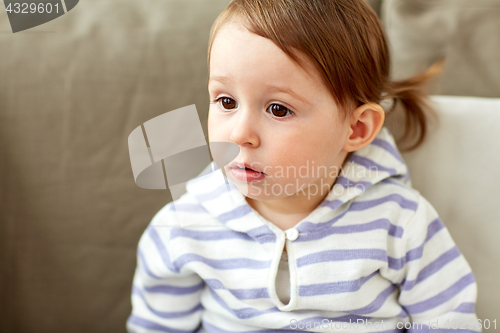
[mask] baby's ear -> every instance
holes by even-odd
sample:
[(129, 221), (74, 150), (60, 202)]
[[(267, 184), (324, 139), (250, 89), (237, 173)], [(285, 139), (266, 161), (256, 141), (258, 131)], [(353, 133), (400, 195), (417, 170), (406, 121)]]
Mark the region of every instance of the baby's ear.
[(349, 131), (349, 136), (343, 148), (344, 151), (349, 152), (361, 149), (370, 144), (378, 134), (384, 123), (385, 117), (385, 113), (383, 109), (379, 104), (373, 103), (367, 103), (356, 108), (353, 112), (351, 118)]

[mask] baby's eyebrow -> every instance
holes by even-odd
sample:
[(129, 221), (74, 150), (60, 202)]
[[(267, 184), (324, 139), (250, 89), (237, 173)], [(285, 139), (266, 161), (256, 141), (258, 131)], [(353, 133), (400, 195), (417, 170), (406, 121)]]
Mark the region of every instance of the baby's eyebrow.
[(268, 89), (269, 89), (270, 92), (280, 92), (285, 93), (306, 104), (310, 104), (307, 100), (298, 94), (296, 93), (291, 89), (287, 87), (273, 86), (270, 85), (265, 87)]
[[(270, 85), (266, 85), (266, 90), (267, 88), (269, 92), (280, 92), (285, 93), (306, 104), (310, 104), (310, 102), (306, 100), (306, 99), (295, 92), (291, 89), (287, 87)], [(217, 81), (223, 83), (230, 83), (234, 81), (230, 78), (225, 76), (214, 76), (209, 78), (209, 82), (212, 81)]]
[(223, 76), (212, 76), (209, 78), (209, 82), (212, 81), (218, 81), (222, 83), (232, 82), (232, 81), (229, 77)]

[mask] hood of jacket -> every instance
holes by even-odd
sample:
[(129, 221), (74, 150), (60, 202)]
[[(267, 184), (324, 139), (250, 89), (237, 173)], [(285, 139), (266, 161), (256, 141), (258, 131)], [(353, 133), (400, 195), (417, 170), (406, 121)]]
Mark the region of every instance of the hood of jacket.
[[(361, 198), (366, 191), (372, 191), (386, 182), (396, 183), (406, 187), (411, 187), (408, 169), (398, 150), (393, 136), (387, 128), (383, 127), (375, 139), (367, 146), (351, 154), (343, 165), (340, 173), (325, 199), (306, 217), (294, 227), (301, 233), (316, 231), (325, 222), (336, 218), (345, 210), (345, 206)], [(200, 175), (205, 175), (190, 180), (186, 185), (187, 193), (179, 199), (179, 207), (184, 199), (190, 203), (191, 210), (196, 210), (201, 214), (210, 215), (206, 220), (216, 221), (233, 230), (244, 233), (262, 243), (274, 241), (277, 234), (282, 231), (264, 218), (247, 203), (244, 196), (236, 186), (223, 175), (213, 161)]]

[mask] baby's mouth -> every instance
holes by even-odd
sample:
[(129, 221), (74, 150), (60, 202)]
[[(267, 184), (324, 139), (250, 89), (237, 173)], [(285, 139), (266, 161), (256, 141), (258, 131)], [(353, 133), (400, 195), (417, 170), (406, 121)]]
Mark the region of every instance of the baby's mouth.
[(259, 181), (267, 177), (265, 173), (257, 169), (251, 167), (249, 164), (237, 162), (234, 162), (229, 165), (230, 172), (232, 176), (235, 179), (241, 182), (245, 182), (247, 183)]
[(232, 163), (229, 167), (231, 168), (229, 169), (243, 170), (260, 173), (264, 175), (266, 175), (265, 173), (255, 168), (252, 168), (249, 164), (243, 163)]

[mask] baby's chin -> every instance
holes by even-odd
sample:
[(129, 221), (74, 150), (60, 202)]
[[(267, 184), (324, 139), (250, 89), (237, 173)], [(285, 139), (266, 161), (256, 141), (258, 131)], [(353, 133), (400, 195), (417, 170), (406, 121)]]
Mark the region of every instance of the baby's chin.
[(257, 192), (253, 193), (250, 189), (247, 194), (241, 193), (245, 195), (245, 197), (253, 200), (262, 201), (271, 201), (285, 198), (286, 197), (285, 195), (277, 196), (276, 195), (260, 193)]
[(239, 182), (232, 182), (240, 191), (245, 197), (251, 199), (261, 201), (270, 201), (284, 199), (290, 197), (296, 196), (300, 194), (299, 190), (294, 186), (290, 186), (286, 187), (280, 184), (273, 184), (273, 186), (268, 185), (266, 186), (260, 182), (243, 183)]

